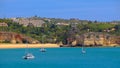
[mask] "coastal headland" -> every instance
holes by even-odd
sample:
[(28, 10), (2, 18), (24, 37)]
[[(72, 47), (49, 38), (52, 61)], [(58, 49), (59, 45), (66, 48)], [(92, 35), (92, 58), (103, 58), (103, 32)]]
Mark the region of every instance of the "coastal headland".
[(0, 47), (3, 48), (24, 48), (26, 47), (26, 43), (30, 48), (45, 47), (80, 47), (84, 46), (85, 47), (97, 47), (101, 46), (101, 47), (105, 46), (110, 47), (108, 46), (113, 46), (115, 47), (120, 45), (120, 22), (118, 21), (105, 22), (93, 21), (86, 20), (72, 19), (65, 19), (47, 18), (34, 17), (30, 17), (28, 18), (16, 18), (0, 19), (0, 44), (2, 44)]

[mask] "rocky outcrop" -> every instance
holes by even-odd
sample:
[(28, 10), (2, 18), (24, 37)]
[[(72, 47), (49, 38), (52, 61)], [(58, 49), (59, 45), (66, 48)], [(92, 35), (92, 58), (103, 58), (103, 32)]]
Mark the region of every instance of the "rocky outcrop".
[(45, 22), (43, 20), (31, 18), (12, 18), (13, 21), (23, 25), (24, 26), (29, 26), (31, 24), (35, 27), (39, 27), (43, 26), (43, 25)]
[(116, 36), (114, 36), (107, 34), (96, 32), (89, 32), (91, 33), (86, 33), (76, 37), (76, 42), (77, 40), (76, 45), (92, 46), (111, 46), (120, 45), (120, 37)]
[(10, 32), (0, 32), (0, 42), (3, 43), (39, 43), (39, 41), (33, 39), (24, 35), (16, 33)]
[(0, 22), (0, 28), (1, 26), (4, 27), (8, 27), (8, 24), (4, 22)]

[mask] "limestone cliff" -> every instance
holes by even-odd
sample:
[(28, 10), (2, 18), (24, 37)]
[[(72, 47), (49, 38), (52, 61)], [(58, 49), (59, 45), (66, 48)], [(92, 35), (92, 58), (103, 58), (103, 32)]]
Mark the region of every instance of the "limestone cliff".
[(10, 32), (0, 32), (0, 42), (2, 43), (8, 41), (6, 42), (13, 43), (40, 43), (38, 41), (24, 35), (16, 33)]
[(118, 36), (114, 36), (107, 34), (96, 32), (89, 32), (91, 33), (86, 33), (76, 37), (76, 42), (77, 40), (76, 44), (77, 46), (77, 44), (87, 46), (111, 46), (120, 45), (120, 37)]

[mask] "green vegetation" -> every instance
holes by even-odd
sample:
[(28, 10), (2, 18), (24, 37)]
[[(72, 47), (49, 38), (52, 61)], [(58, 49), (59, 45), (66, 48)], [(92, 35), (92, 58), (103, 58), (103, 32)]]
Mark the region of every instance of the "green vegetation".
[(0, 43), (10, 43), (10, 41), (6, 40), (4, 41), (0, 41)]
[[(41, 42), (44, 41), (44, 43), (58, 43), (62, 41), (63, 41), (65, 44), (68, 37), (72, 37), (72, 38), (76, 36), (77, 35), (78, 35), (88, 32), (88, 31), (93, 32), (102, 32), (111, 34), (116, 35), (120, 35), (120, 25), (119, 23), (115, 24), (112, 24), (112, 22), (110, 23), (103, 22), (99, 22), (95, 21), (95, 22), (83, 20), (78, 20), (72, 19), (68, 20), (62, 19), (56, 19), (52, 18), (49, 20), (51, 20), (50, 22), (45, 20), (44, 18), (41, 19), (46, 22), (43, 24), (46, 25), (42, 27), (38, 27), (30, 26), (30, 25), (26, 27), (18, 23), (11, 21), (13, 20), (7, 19), (0, 19), (0, 23), (3, 22), (7, 23), (8, 25), (8, 27), (2, 26), (0, 26), (0, 31), (16, 32), (19, 33), (29, 36), (35, 39), (36, 39)], [(70, 25), (55, 25), (58, 23), (61, 22), (69, 24)], [(111, 30), (114, 29), (116, 30)], [(44, 39), (43, 37), (44, 35)]]

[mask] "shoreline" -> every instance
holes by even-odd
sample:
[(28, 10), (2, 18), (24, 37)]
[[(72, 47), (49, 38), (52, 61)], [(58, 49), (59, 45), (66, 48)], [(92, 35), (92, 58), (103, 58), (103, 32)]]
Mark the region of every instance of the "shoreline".
[[(48, 44), (0, 44), (0, 49), (6, 49), (19, 48), (59, 48), (61, 46), (57, 44), (46, 43)], [(115, 47), (113, 46), (98, 46), (97, 48), (111, 47)], [(93, 47), (85, 47), (88, 48), (93, 48)], [(114, 46), (116, 47), (120, 47), (120, 46)], [(66, 47), (62, 47), (60, 48), (64, 48)], [(94, 49), (95, 48), (97, 47), (94, 47)], [(77, 46), (76, 48), (78, 48)], [(71, 48), (71, 47), (70, 46), (70, 48)]]
[(26, 47), (31, 48), (56, 48), (61, 47), (57, 44), (51, 44), (47, 43), (49, 44), (0, 44), (0, 49), (4, 49), (15, 48), (28, 48)]

